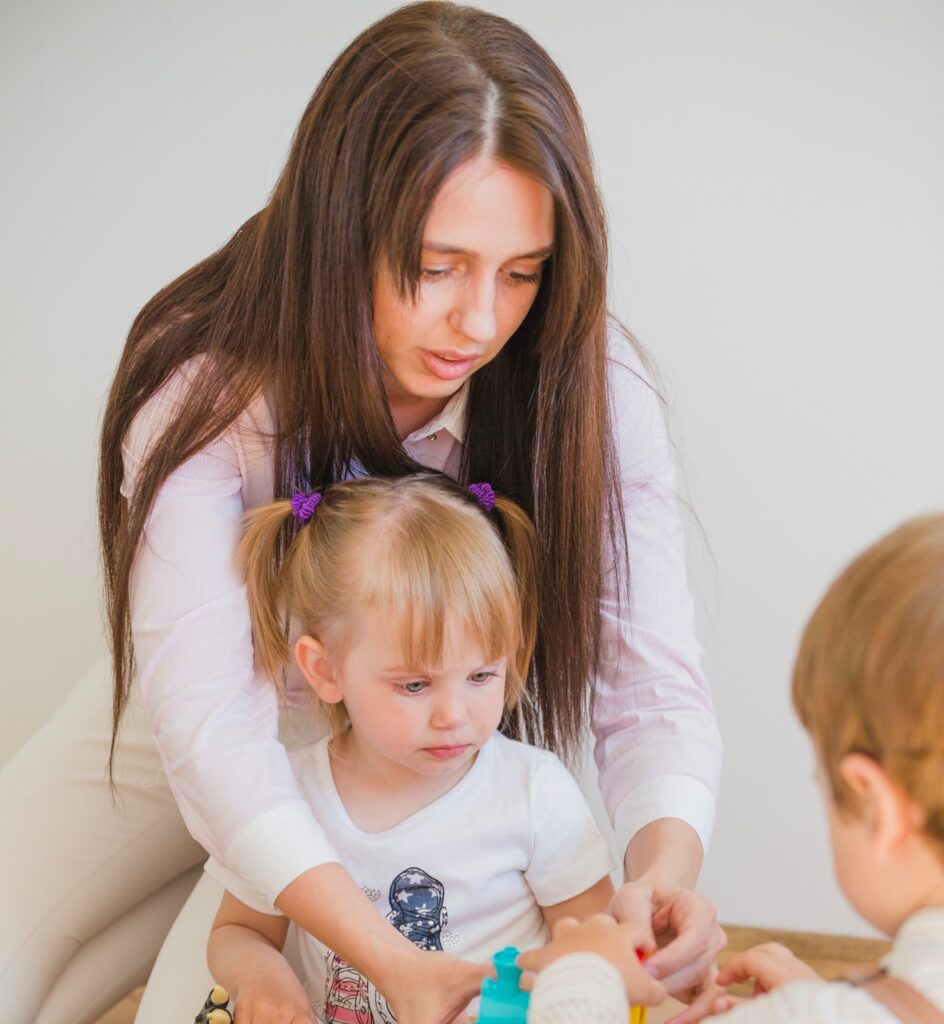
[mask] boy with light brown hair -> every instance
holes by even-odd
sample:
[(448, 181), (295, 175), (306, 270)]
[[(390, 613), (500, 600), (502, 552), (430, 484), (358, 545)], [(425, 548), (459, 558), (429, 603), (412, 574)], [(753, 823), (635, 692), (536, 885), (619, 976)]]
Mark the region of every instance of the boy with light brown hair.
[[(717, 976), (719, 987), (753, 979), (758, 999), (738, 1000), (718, 989), (705, 994), (675, 1020), (682, 1024), (720, 1013), (725, 1024), (779, 1024), (787, 1021), (886, 1024), (893, 1021), (944, 1021), (944, 514), (914, 519), (890, 533), (854, 560), (831, 586), (804, 631), (793, 674), (793, 702), (799, 718), (811, 736), (817, 760), (817, 774), (827, 808), (836, 876), (848, 900), (867, 921), (895, 939), (889, 955), (860, 981), (827, 983), (782, 946), (767, 943), (734, 957)], [(603, 954), (620, 970), (633, 954), (616, 929), (593, 933), (593, 922), (555, 935), (561, 953), (583, 947)], [(555, 943), (521, 957), (522, 966), (539, 970), (555, 958)], [(540, 1020), (576, 1022), (579, 1016), (561, 1017), (551, 1013)], [(576, 988), (570, 988), (567, 1010), (575, 1013)]]

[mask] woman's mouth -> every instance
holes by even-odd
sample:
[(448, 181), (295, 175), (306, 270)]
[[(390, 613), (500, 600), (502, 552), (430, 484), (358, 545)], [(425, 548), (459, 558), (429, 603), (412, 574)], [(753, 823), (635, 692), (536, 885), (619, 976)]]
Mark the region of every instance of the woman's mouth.
[(426, 350), (420, 350), (420, 355), (428, 372), (441, 380), (455, 380), (470, 373), (479, 357), (475, 354), (465, 354), (451, 351), (433, 352)]

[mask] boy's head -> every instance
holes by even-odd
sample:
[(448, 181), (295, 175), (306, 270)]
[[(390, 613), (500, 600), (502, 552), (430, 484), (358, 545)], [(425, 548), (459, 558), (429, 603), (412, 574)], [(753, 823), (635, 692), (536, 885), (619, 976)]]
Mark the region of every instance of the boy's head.
[[(830, 806), (837, 871), (844, 889), (862, 914), (890, 932), (897, 928), (896, 891), (911, 877), (917, 887), (924, 866), (930, 874), (927, 882), (944, 883), (944, 514), (912, 520), (877, 542), (852, 562), (829, 589), (803, 633), (793, 675), (793, 705), (813, 741)], [(851, 848), (849, 835), (852, 829), (859, 830)], [(918, 858), (905, 865), (902, 854)]]

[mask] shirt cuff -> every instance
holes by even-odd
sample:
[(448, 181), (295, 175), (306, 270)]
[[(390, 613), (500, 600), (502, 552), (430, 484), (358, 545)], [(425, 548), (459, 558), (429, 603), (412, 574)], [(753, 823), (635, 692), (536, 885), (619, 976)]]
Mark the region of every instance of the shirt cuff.
[(613, 819), (613, 825), (619, 850), (625, 853), (631, 839), (644, 827), (654, 821), (664, 818), (677, 818), (691, 826), (699, 837), (705, 856), (708, 852), (716, 810), (716, 801), (709, 787), (701, 781), (689, 775), (663, 775), (649, 779), (630, 791), (617, 807)]
[(573, 1024), (592, 1020), (595, 1024), (626, 1024), (629, 1010), (623, 979), (614, 965), (597, 954), (586, 952), (578, 952), (561, 957), (538, 974), (535, 980), (528, 1011), (528, 1024)]
[(262, 896), (270, 906), (268, 913), (279, 913), (274, 901), (288, 885), (306, 871), (325, 863), (339, 862), (339, 858), (307, 805), (299, 801), (268, 812), (250, 822), (235, 836), (226, 851), (226, 867)]

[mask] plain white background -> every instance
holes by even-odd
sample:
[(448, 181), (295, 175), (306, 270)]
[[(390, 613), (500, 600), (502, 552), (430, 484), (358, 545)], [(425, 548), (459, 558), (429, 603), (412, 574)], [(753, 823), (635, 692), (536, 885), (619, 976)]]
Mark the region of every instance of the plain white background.
[[(906, 516), (944, 506), (940, 449), (944, 434), (941, 240), (944, 236), (944, 6), (937, 0), (581, 0), (484, 3), (528, 27), (559, 61), (584, 107), (611, 220), (613, 308), (643, 341), (662, 370), (689, 503), (690, 561), (708, 670), (728, 748), (715, 841), (702, 883), (725, 921), (838, 932), (866, 932), (835, 890), (807, 743), (788, 710), (790, 660), (803, 622), (830, 578), (855, 551)], [(169, 0), (134, 6), (115, 0), (6, 0), (0, 16), (0, 185), (3, 504), (0, 513), (2, 660), (1, 762), (39, 724), (102, 649), (94, 496), (96, 438), (103, 401), (133, 315), (157, 289), (215, 248), (267, 200), (301, 110), (330, 59), (365, 25), (391, 8), (384, 2)]]

